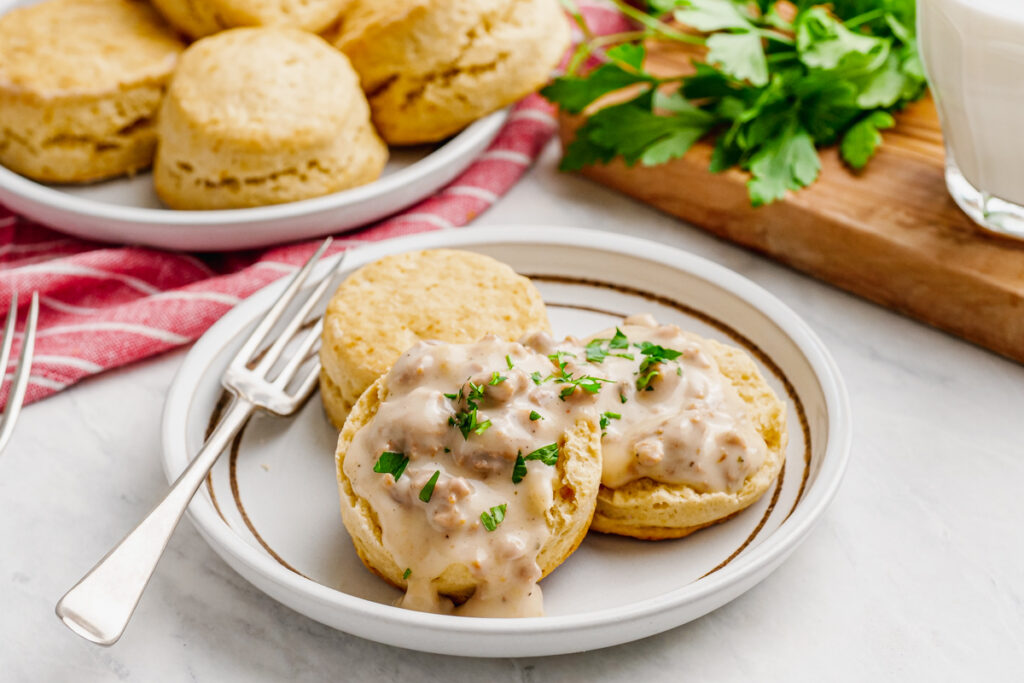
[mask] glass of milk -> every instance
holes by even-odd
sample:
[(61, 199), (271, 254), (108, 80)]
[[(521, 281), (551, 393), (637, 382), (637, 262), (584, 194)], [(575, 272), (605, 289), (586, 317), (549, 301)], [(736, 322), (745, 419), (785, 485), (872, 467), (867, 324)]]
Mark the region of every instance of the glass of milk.
[(946, 184), (955, 201), (978, 225), (995, 232), (1024, 238), (1024, 0), (917, 0), (918, 40), (926, 71), (938, 109), (946, 147)]

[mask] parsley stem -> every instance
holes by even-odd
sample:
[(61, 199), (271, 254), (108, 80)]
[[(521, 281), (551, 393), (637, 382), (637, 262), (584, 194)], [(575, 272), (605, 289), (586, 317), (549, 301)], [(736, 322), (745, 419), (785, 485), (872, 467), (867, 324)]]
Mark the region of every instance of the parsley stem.
[(575, 75), (580, 67), (591, 55), (591, 49), (590, 44), (586, 41), (581, 41), (574, 51), (566, 67), (566, 75), (571, 76)]
[(843, 24), (846, 28), (851, 29), (871, 21), (884, 15), (887, 11), (883, 8), (876, 8), (876, 9), (865, 12), (846, 21)]
[(761, 37), (790, 46), (794, 45), (794, 41), (792, 38), (772, 29), (759, 29), (758, 32)]
[(626, 42), (630, 42), (643, 39), (648, 34), (643, 31), (630, 31), (604, 35), (593, 38), (590, 42), (592, 47), (603, 47), (606, 45), (616, 44)]
[(610, 0), (617, 9), (628, 17), (642, 24), (655, 34), (680, 42), (702, 45), (706, 42), (704, 38), (683, 33), (674, 29), (643, 11), (637, 9), (622, 0)]
[(587, 41), (593, 39), (594, 35), (587, 24), (585, 19), (575, 0), (560, 0), (560, 3), (563, 7), (570, 15), (576, 24), (578, 25)]

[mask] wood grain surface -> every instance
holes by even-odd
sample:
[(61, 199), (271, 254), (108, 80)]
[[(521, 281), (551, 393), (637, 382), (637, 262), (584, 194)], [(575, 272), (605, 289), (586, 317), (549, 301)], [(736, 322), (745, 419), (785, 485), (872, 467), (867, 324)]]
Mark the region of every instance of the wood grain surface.
[[(957, 207), (946, 191), (941, 132), (933, 103), (926, 98), (899, 114), (897, 127), (884, 133), (884, 144), (863, 172), (856, 175), (841, 163), (836, 148), (822, 150), (822, 170), (818, 182), (772, 205), (752, 209), (745, 186), (748, 174), (735, 170), (715, 175), (707, 171), (712, 147), (700, 142), (684, 158), (656, 167), (626, 167), (620, 160), (584, 169), (583, 174), (717, 235), (757, 251), (849, 291), (1024, 363), (1024, 243), (983, 233)], [(562, 115), (559, 128), (563, 144), (572, 139), (583, 118)]]

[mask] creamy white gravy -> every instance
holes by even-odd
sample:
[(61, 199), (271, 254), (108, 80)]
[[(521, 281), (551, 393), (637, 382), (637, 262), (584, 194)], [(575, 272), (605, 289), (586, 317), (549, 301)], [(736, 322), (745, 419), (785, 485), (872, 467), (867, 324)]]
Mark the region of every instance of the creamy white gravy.
[(610, 329), (578, 342), (570, 339), (557, 346), (584, 360), (590, 355), (588, 373), (614, 380), (594, 397), (603, 428), (602, 449), (602, 485), (614, 489), (644, 477), (662, 483), (687, 485), (700, 493), (719, 491), (733, 492), (741, 488), (748, 476), (762, 467), (768, 449), (736, 390), (719, 369), (704, 340), (673, 325), (659, 325), (651, 315), (636, 315), (625, 319), (620, 327)]
[[(645, 477), (664, 483), (685, 484), (699, 492), (734, 491), (763, 464), (767, 448), (734, 388), (720, 372), (702, 340), (673, 326), (661, 326), (649, 315), (627, 317), (621, 326), (582, 341), (572, 338), (557, 343), (546, 333), (529, 334), (519, 344), (488, 337), (475, 344), (419, 343), (403, 355), (384, 379), (388, 395), (371, 422), (357, 433), (345, 457), (344, 470), (357, 494), (368, 501), (380, 522), (383, 543), (400, 567), (408, 568), (407, 591), (399, 604), (410, 609), (475, 616), (533, 616), (543, 614), (538, 553), (550, 535), (546, 517), (554, 502), (555, 467), (550, 463), (562, 435), (581, 417), (602, 426), (603, 484), (612, 489)], [(478, 584), (475, 594), (459, 608), (437, 593), (435, 580), (453, 563), (468, 566)]]

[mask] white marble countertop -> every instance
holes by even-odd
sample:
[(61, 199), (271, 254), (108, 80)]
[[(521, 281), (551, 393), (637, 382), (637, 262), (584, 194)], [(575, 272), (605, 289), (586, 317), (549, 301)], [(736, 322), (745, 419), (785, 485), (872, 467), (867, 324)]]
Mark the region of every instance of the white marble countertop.
[(582, 179), (557, 174), (553, 145), (529, 175), (477, 224), (542, 223), (581, 226), (641, 236), (697, 253), (738, 271), (786, 301), (817, 331), (838, 361), (851, 393), (855, 425), (852, 459), (843, 487), (819, 526), (784, 565), (756, 588), (702, 619), (647, 640), (589, 653), (537, 659), (473, 660), (393, 649), (332, 630), (275, 603), (222, 563), (187, 521), (178, 529), (125, 637), (109, 650), (90, 645), (67, 630), (53, 615), (55, 600), (158, 500), (167, 486), (158, 463), (158, 434), (164, 394), (183, 357), (182, 351), (101, 376), (26, 409), (13, 440), (0, 460), (0, 681), (347, 681), (624, 681), (1021, 680), (1024, 640), (1024, 368), (711, 237)]

